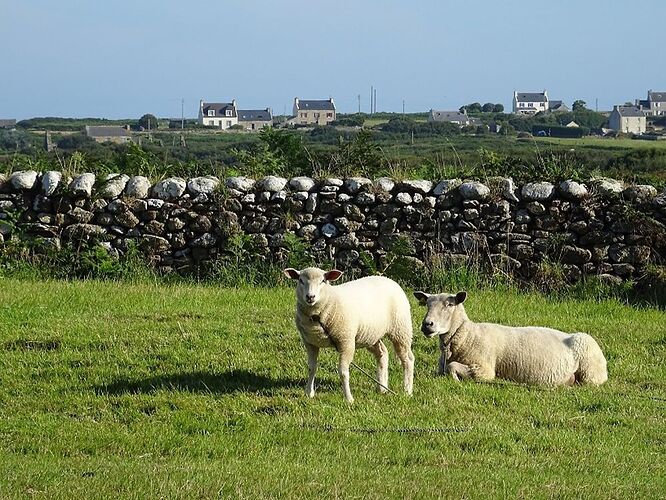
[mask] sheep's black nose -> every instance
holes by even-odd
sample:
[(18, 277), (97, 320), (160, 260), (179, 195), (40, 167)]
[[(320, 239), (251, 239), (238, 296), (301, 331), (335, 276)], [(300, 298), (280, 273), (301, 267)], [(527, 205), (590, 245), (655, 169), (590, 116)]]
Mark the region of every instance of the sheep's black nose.
[(315, 298), (315, 296), (313, 295), (306, 295), (306, 301), (309, 302), (313, 302)]
[(424, 321), (423, 320), (421, 329), (424, 334), (428, 334), (433, 332), (434, 321)]

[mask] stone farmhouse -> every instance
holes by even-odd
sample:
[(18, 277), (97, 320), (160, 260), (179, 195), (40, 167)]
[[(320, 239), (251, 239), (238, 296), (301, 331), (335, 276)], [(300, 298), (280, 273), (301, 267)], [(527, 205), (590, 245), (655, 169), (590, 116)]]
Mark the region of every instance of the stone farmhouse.
[(99, 143), (110, 142), (120, 144), (132, 141), (132, 138), (129, 125), (123, 126), (86, 126), (85, 129), (86, 135)]
[(661, 116), (666, 115), (666, 92), (655, 92), (649, 89), (646, 100), (636, 100), (636, 106), (642, 109), (646, 116)]
[(609, 117), (609, 128), (616, 131), (623, 133), (641, 134), (646, 132), (646, 116), (642, 109), (636, 106), (624, 106), (616, 105), (611, 113)]
[(238, 113), (235, 98), (229, 103), (210, 103), (200, 100), (198, 123), (205, 126), (213, 126), (223, 130), (228, 129), (238, 123)]
[(549, 101), (547, 91), (545, 90), (539, 93), (525, 92), (520, 92), (514, 91), (513, 100), (513, 114), (532, 115), (540, 112), (544, 112), (549, 110)]
[(293, 105), (293, 119), (289, 122), (299, 125), (317, 125), (324, 126), (336, 120), (336, 109), (333, 97), (326, 100), (302, 100), (296, 97)]
[(428, 122), (446, 122), (455, 124), (461, 126), (466, 126), (472, 124), (472, 119), (468, 116), (466, 112), (454, 111), (442, 111), (431, 109), (428, 118)]
[(0, 128), (5, 128), (10, 129), (15, 128), (16, 124), (16, 119), (0, 119)]
[(242, 126), (247, 131), (255, 131), (260, 130), (265, 127), (273, 127), (273, 116), (270, 107), (262, 110), (238, 110), (238, 124)]

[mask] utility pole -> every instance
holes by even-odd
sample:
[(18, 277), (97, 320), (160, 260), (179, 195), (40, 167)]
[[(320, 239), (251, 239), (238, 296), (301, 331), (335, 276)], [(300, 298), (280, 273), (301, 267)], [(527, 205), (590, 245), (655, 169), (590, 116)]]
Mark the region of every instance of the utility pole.
[(358, 101), (358, 113), (361, 113), (361, 96), (359, 93), (357, 97)]
[(403, 98), (402, 103), (402, 113), (404, 116), (405, 112), (405, 101)]
[(370, 95), (370, 113), (372, 116), (373, 112), (373, 101), (374, 89), (372, 85), (371, 84)]
[(377, 112), (377, 90), (375, 87), (374, 92), (374, 111)]
[(595, 98), (595, 111), (598, 112), (598, 98)]
[(184, 98), (181, 98), (181, 130), (184, 130)]

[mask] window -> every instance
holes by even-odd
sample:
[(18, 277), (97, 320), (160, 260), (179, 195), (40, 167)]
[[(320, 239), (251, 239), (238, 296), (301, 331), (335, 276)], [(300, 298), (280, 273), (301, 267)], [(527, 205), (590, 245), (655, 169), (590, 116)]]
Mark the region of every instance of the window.
[(208, 110), (208, 116), (215, 116), (215, 110)]
[(327, 113), (327, 115), (326, 115), (328, 118), (332, 118), (333, 117), (333, 113)]
[(319, 119), (320, 115), (320, 113), (314, 113), (314, 115), (315, 119)]
[(225, 113), (226, 116), (228, 117), (232, 116), (232, 110), (227, 109)]
[(232, 124), (230, 120), (227, 120), (226, 122), (226, 126), (227, 128), (232, 126)]

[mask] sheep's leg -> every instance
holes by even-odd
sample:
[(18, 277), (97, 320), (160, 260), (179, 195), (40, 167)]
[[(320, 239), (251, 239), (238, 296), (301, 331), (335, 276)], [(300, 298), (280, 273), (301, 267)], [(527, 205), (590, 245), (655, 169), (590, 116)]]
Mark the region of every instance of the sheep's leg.
[(399, 342), (393, 342), (396, 353), (401, 362), (403, 369), (403, 383), (405, 392), (409, 395), (411, 395), (413, 391), (414, 356), (410, 345)]
[(458, 362), (453, 361), (453, 362), (448, 363), (446, 371), (454, 380), (458, 381), (466, 379), (473, 377), (469, 366)]
[(438, 375), (445, 375), (447, 372), (447, 361), (450, 356), (450, 351), (444, 341), (444, 336), (440, 335), (439, 337), (440, 355), (438, 363)]
[(355, 350), (355, 346), (353, 342), (350, 343), (340, 344), (339, 349), (340, 355), (338, 369), (345, 399), (348, 403), (352, 403), (354, 399), (351, 393), (349, 379), (350, 365), (353, 360)]
[(368, 347), (368, 349), (375, 357), (377, 361), (377, 369), (378, 391), (381, 393), (386, 393), (388, 386), (388, 351), (384, 343), (381, 340), (372, 346)]
[(315, 394), (315, 376), (317, 368), (317, 363), (319, 351), (319, 347), (305, 342), (306, 353), (307, 352), (308, 373), (308, 377), (307, 382), (305, 388), (305, 392), (306, 396), (312, 398)]
[(469, 366), (470, 376), (476, 380), (487, 381), (492, 381), (495, 377), (495, 371), (494, 366), (482, 365), (473, 364)]

